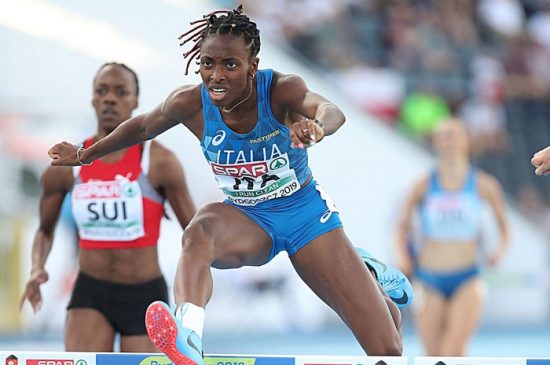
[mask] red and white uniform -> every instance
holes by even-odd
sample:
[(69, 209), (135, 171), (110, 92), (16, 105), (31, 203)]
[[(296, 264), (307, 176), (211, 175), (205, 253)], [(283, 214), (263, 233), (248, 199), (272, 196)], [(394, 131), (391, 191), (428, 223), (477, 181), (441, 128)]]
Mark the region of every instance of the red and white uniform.
[[(135, 145), (128, 148), (122, 158), (114, 163), (107, 163), (100, 160), (95, 160), (91, 166), (74, 166), (73, 171), (75, 181), (71, 196), (72, 211), (78, 228), (80, 246), (84, 249), (106, 249), (129, 248), (152, 246), (157, 244), (163, 211), (164, 198), (154, 188), (148, 178), (151, 142), (147, 141), (142, 145)], [(93, 143), (93, 139), (89, 138), (84, 144), (85, 149)]]

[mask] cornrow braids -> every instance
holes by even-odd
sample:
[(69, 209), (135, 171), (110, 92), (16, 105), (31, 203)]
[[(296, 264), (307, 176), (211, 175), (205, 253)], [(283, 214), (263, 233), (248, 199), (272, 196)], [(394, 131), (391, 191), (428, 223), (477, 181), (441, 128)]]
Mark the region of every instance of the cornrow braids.
[(136, 96), (139, 96), (140, 89), (139, 86), (139, 82), (138, 77), (135, 71), (123, 63), (111, 62), (110, 62), (103, 64), (98, 70), (95, 77), (94, 78), (94, 83), (97, 76), (105, 67), (112, 66), (119, 66), (123, 68), (132, 74), (133, 77), (136, 85)]
[[(185, 71), (185, 75), (187, 75), (191, 62), (195, 59), (199, 65), (200, 52), (202, 43), (209, 35), (216, 34), (229, 34), (243, 38), (247, 47), (250, 51), (250, 55), (254, 57), (259, 53), (260, 47), (260, 41), (259, 30), (256, 24), (249, 19), (246, 15), (242, 13), (243, 9), (241, 4), (236, 9), (230, 10), (218, 10), (205, 15), (199, 20), (194, 21), (190, 23), (192, 25), (199, 24), (194, 27), (177, 38), (181, 40), (180, 47), (189, 42), (194, 42), (193, 47), (183, 53), (184, 58), (188, 60)], [(200, 72), (197, 69), (196, 73)], [(217, 14), (223, 14), (218, 16)]]

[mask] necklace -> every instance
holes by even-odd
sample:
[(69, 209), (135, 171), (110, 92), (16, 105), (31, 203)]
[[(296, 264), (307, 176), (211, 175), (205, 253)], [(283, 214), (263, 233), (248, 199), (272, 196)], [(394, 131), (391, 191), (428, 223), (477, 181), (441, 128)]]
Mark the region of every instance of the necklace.
[(225, 107), (221, 107), (220, 110), (225, 113), (229, 113), (244, 102), (251, 96), (253, 89), (252, 85), (251, 88), (250, 92), (247, 97), (242, 100), (236, 104), (232, 107), (228, 109)]

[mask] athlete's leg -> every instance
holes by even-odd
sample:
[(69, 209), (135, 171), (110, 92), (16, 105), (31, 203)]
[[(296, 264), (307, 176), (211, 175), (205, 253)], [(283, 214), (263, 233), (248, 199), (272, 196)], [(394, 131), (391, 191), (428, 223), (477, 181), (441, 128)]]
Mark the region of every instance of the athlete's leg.
[(451, 298), (448, 306), (447, 321), (447, 325), (442, 336), (441, 350), (441, 354), (445, 356), (464, 356), (467, 343), (477, 328), (480, 319), (482, 308), (482, 296), (483, 284), (480, 278), (474, 278), (463, 284), (460, 287)]
[(212, 286), (211, 267), (222, 268), (236, 268), (245, 265), (257, 266), (267, 262), (272, 248), (272, 237), (249, 217), (236, 207), (221, 203), (214, 203), (201, 208), (187, 227), (182, 240), (183, 247), (176, 272), (174, 291), (176, 304), (180, 305), (175, 313), (162, 302), (154, 302), (147, 308), (146, 324), (149, 337), (157, 347), (169, 357), (175, 365), (203, 365), (201, 337), (204, 320), (204, 308), (212, 295)]
[(237, 208), (228, 204), (214, 203), (205, 206), (199, 210), (186, 229), (182, 239), (183, 247), (177, 268), (174, 286), (174, 291), (176, 304), (183, 302), (189, 302), (202, 307), (206, 305), (212, 295), (212, 286), (211, 267), (222, 268), (237, 268), (245, 265), (250, 266), (262, 265), (268, 258), (272, 245), (271, 237), (257, 224)]
[(115, 330), (111, 324), (102, 313), (95, 309), (89, 308), (72, 308), (67, 311), (65, 330), (65, 350), (73, 352), (112, 352), (115, 334)]
[(447, 310), (446, 299), (442, 294), (418, 281), (415, 285), (417, 301), (414, 312), (416, 326), (425, 349), (425, 356), (441, 356), (441, 346), (444, 329)]
[(344, 233), (343, 229), (338, 228), (315, 239), (291, 256), (291, 260), (298, 274), (313, 291), (339, 315), (352, 331), (360, 344), (368, 355), (402, 355), (402, 340), (400, 328), (401, 320), (399, 309), (387, 297), (382, 295), (380, 289), (373, 276), (366, 267)]
[(152, 343), (146, 333), (143, 335), (131, 335), (121, 336), (121, 340), (120, 347), (121, 352), (140, 352), (145, 353), (156, 352), (160, 352)]

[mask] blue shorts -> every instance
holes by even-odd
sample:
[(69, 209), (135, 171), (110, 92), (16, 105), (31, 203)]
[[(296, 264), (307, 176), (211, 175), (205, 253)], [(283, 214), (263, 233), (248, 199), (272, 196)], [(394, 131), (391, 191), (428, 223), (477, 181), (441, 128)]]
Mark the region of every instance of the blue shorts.
[(272, 248), (266, 263), (273, 259), (278, 253), (284, 250), (291, 256), (314, 239), (328, 232), (343, 226), (336, 208), (324, 190), (312, 179), (308, 184), (292, 195), (263, 202), (255, 206), (239, 206), (226, 200), (225, 203), (236, 207), (253, 220), (265, 231), (269, 234), (272, 240)]
[(419, 268), (418, 267), (415, 273), (415, 277), (426, 285), (437, 291), (447, 299), (451, 298), (462, 285), (473, 278), (479, 276), (480, 272), (480, 268), (476, 265), (463, 269), (450, 272), (435, 272)]

